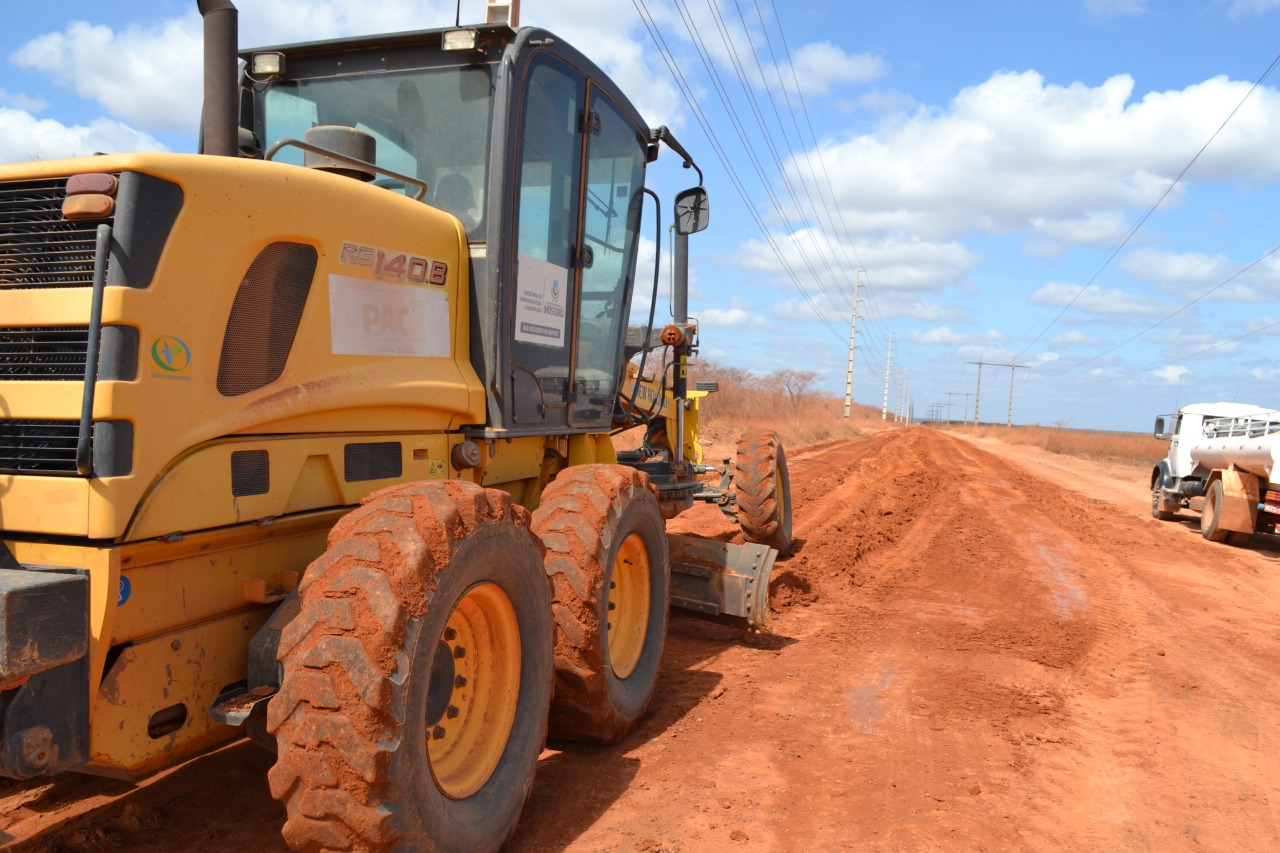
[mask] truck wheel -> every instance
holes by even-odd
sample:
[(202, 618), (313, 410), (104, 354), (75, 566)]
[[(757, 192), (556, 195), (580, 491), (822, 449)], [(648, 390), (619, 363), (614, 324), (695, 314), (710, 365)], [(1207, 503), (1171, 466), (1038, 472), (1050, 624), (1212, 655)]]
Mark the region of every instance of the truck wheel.
[(1171, 511), (1166, 508), (1169, 504), (1165, 499), (1164, 493), (1162, 489), (1158, 487), (1154, 487), (1152, 491), (1152, 516), (1159, 520), (1166, 521), (1175, 519), (1177, 516), (1177, 511)]
[(375, 492), (331, 530), (328, 551), (309, 566), (300, 586), (300, 611), (282, 633), (278, 654), (283, 673), (280, 689), (268, 706), (267, 728), (277, 738), (278, 760), (268, 775), (272, 794), (287, 806), (284, 839), (297, 850), (352, 850), (495, 851), (511, 836), (532, 784), (537, 759), (544, 745), (553, 669), (550, 589), (542, 569), (542, 548), (528, 528), (528, 513), (501, 492), (458, 481), (402, 485)]
[(788, 469), (783, 444), (775, 432), (763, 430), (750, 430), (740, 438), (737, 449), (732, 487), (738, 509), (738, 518), (747, 541), (763, 544), (776, 549), (780, 555), (787, 555), (792, 539), (792, 511)]
[(656, 494), (644, 473), (618, 465), (588, 464), (564, 469), (543, 492), (540, 505), (533, 515), (533, 529), (546, 546), (546, 572), (554, 584), (556, 686), (550, 714), (551, 736), (595, 743), (613, 743), (625, 736), (647, 709), (655, 689), (666, 633), (670, 591), (670, 564), (665, 529)]
[(1205, 493), (1204, 502), (1201, 518), (1201, 528), (1202, 536), (1209, 541), (1222, 542), (1227, 539), (1231, 531), (1219, 528), (1220, 518), (1220, 511), (1224, 495), (1224, 490), (1221, 480), (1215, 480)]

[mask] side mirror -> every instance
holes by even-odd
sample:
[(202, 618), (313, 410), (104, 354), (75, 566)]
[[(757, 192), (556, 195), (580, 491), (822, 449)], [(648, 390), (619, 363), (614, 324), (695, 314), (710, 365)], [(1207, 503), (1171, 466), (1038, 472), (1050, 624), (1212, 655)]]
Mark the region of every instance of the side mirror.
[(1163, 415), (1156, 418), (1154, 426), (1154, 436), (1158, 439), (1166, 439), (1170, 437), (1166, 429), (1166, 419)]
[(699, 232), (705, 229), (709, 223), (709, 207), (707, 191), (701, 186), (681, 191), (675, 198), (675, 227), (677, 234), (686, 235)]

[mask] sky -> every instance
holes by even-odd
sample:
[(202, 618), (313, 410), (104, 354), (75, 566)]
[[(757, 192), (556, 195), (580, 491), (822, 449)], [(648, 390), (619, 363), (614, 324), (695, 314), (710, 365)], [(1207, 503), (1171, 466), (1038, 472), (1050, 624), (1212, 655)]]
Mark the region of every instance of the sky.
[[(889, 364), (888, 407), (925, 418), (972, 419), (978, 394), (982, 421), (1005, 422), (1011, 401), (1013, 423), (1140, 431), (1180, 404), (1226, 400), (1280, 407), (1280, 214), (1280, 71), (1275, 71), (1280, 0), (1016, 0), (853, 2), (799, 0), (524, 0), (520, 23), (549, 29), (590, 56), (623, 87), (652, 126), (669, 125), (698, 162), (711, 198), (711, 226), (690, 240), (691, 312), (700, 324), (702, 357), (764, 376), (782, 368), (814, 372), (817, 389), (844, 396), (854, 289), (858, 289), (853, 399), (881, 407)], [(194, 0), (61, 0), (44, 4), (8, 4), (0, 34), (0, 163), (136, 149), (194, 152), (200, 107), (200, 23)], [(438, 0), (238, 0), (242, 47), (451, 25), (458, 8)], [(666, 153), (649, 182), (667, 200), (697, 179)], [(646, 237), (637, 279), (649, 281), (656, 247)], [(462, 22), (483, 19), (483, 2), (462, 0)]]

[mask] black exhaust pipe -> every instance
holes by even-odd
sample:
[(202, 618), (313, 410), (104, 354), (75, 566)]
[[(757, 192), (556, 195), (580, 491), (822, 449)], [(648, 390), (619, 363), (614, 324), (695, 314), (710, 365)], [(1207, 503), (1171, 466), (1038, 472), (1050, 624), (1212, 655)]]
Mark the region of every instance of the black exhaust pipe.
[(231, 0), (198, 0), (198, 8), (204, 20), (204, 93), (201, 150), (205, 155), (238, 156), (239, 109), (237, 88), (238, 12)]

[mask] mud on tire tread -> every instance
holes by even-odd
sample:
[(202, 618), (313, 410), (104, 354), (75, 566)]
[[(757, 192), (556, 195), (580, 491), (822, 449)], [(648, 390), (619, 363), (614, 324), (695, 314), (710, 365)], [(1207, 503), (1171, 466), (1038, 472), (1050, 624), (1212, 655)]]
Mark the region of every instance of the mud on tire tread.
[[(301, 610), (282, 633), (278, 655), (284, 673), (280, 690), (268, 705), (268, 730), (277, 736), (278, 760), (268, 775), (272, 794), (286, 805), (285, 841), (298, 850), (495, 850), (511, 836), (532, 784), (535, 762), (544, 742), (552, 671), (549, 585), (541, 571), (542, 547), (528, 529), (528, 514), (504, 493), (457, 480), (396, 486), (373, 493), (331, 530), (328, 551), (309, 566), (299, 587)], [(495, 582), (510, 598), (520, 625), (521, 662), (518, 709), (501, 761), (478, 793), (461, 801), (445, 799), (433, 782), (425, 747), (425, 724), (410, 721), (425, 693), (437, 636), (457, 601), (473, 583)]]
[[(596, 743), (613, 743), (625, 736), (648, 708), (655, 687), (665, 639), (670, 595), (670, 558), (657, 494), (644, 473), (619, 465), (589, 464), (566, 468), (545, 488), (531, 525), (546, 547), (545, 569), (555, 588), (553, 607), (556, 622), (555, 687), (548, 726), (553, 737)], [(607, 662), (607, 582), (617, 549), (630, 532), (639, 532), (648, 552), (650, 567), (650, 597), (647, 631), (639, 662), (628, 678), (618, 679)]]
[(752, 430), (743, 434), (738, 443), (732, 487), (736, 497), (739, 522), (748, 541), (763, 544), (776, 549), (780, 555), (787, 555), (792, 539), (792, 506), (787, 465), (782, 443), (775, 432), (764, 430)]

